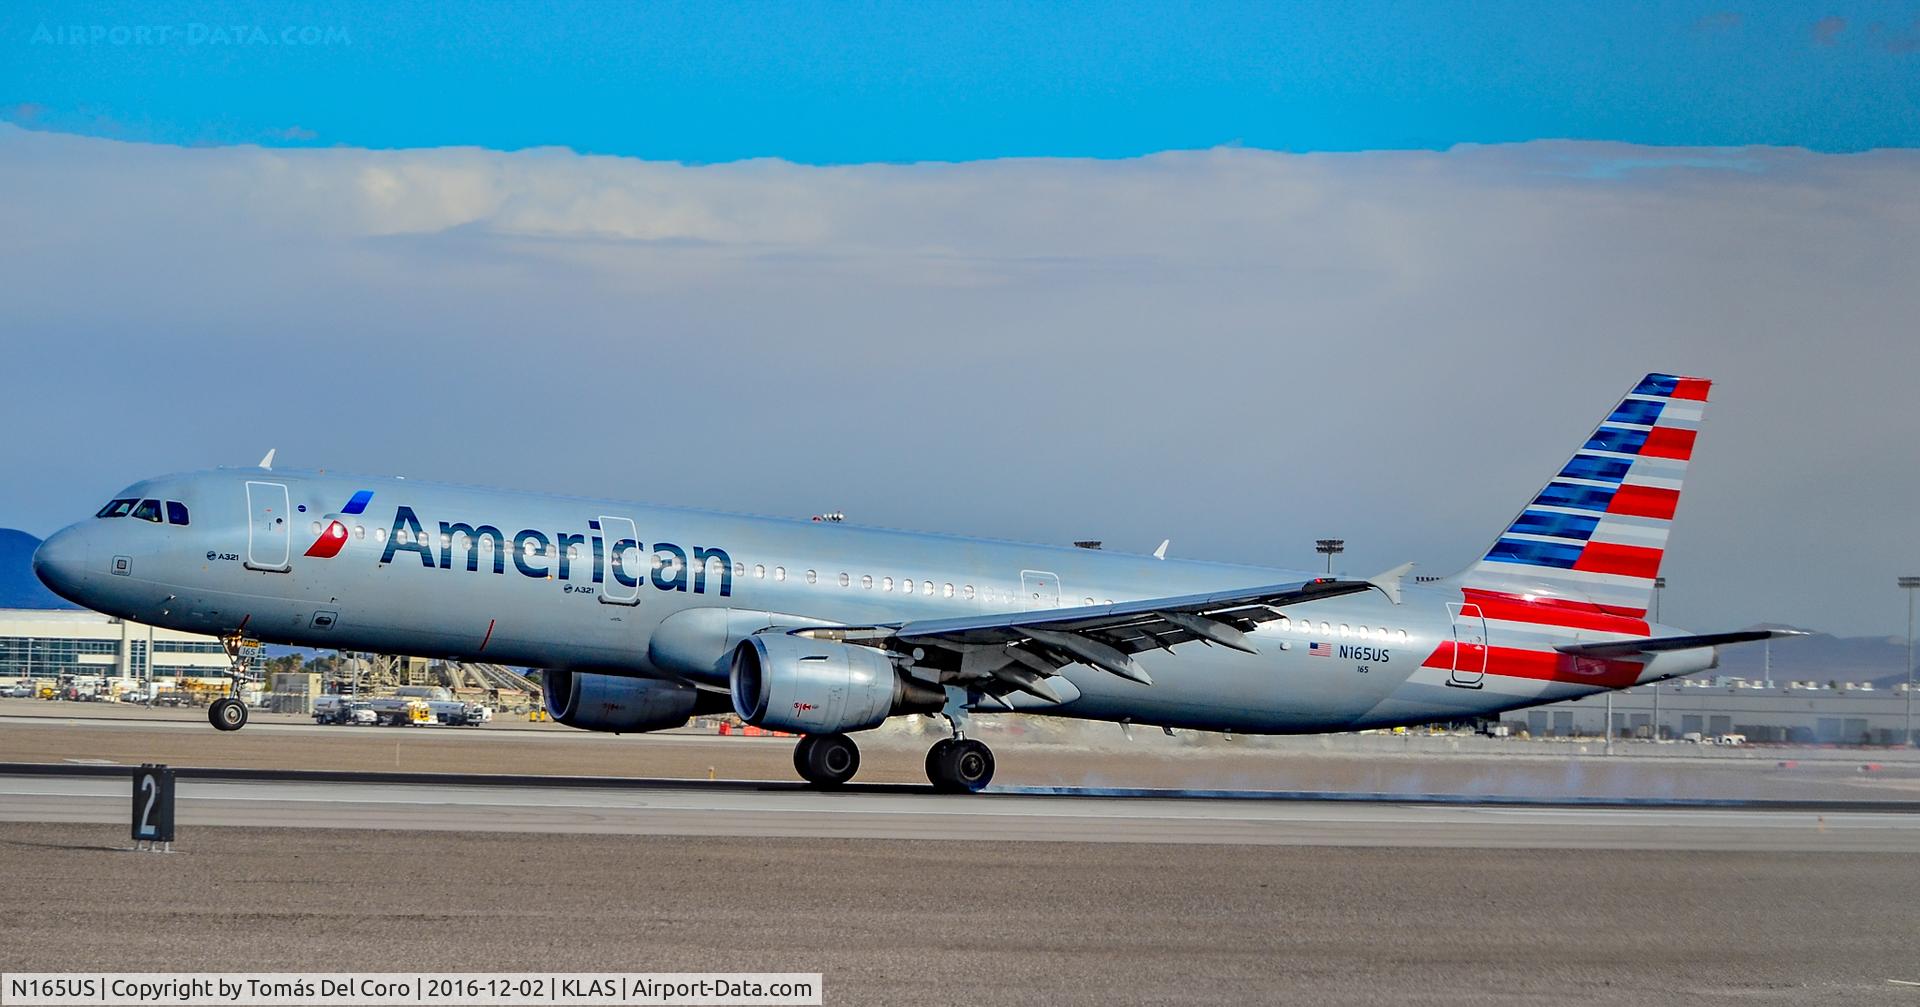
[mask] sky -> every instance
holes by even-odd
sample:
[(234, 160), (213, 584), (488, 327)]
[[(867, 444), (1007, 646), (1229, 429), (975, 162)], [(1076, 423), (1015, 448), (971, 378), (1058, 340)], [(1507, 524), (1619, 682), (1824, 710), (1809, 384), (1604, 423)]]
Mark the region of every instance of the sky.
[(0, 108), (8, 120), (35, 127), (163, 143), (392, 148), (469, 145), (508, 150), (543, 146), (697, 164), (768, 156), (814, 165), (1023, 157), (1119, 158), (1228, 145), (1287, 151), (1418, 149), (1560, 138), (1687, 146), (1784, 145), (1843, 152), (1920, 143), (1920, 2), (1721, 3), (1664, 2), (1052, 3), (50, 4), (19, 0), (0, 9)]
[(1920, 572), (1913, 376), (1920, 368), (1919, 4), (1736, 7), (1668, 5), (1051, 6), (751, 5), (727, 14), (665, 5), (453, 9), (44, 6), (0, 10), (0, 339), (10, 380), (0, 402), (0, 524), (46, 535), (146, 474), (256, 461), (271, 447), (281, 463), (801, 516), (839, 508), (857, 522), (1049, 542), (1099, 537), (1115, 548), (1310, 568), (1315, 537), (1346, 537), (1348, 571), (1367, 575), (1409, 560), (1442, 574), (1470, 563), (1639, 375), (1657, 369), (1718, 380), (1664, 567), (1667, 621), (1709, 630), (1773, 620), (1851, 635), (1904, 632), (1896, 574)]

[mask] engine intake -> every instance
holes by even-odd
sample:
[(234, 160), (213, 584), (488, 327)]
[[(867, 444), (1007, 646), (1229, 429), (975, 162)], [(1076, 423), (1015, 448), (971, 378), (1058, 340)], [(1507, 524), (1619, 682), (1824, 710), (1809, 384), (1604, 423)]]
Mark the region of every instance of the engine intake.
[(642, 733), (681, 726), (696, 714), (725, 712), (727, 704), (723, 696), (702, 692), (684, 683), (547, 669), (543, 671), (545, 708), (552, 719), (566, 726), (585, 730), (617, 733)]
[(897, 671), (888, 656), (879, 650), (779, 633), (756, 635), (737, 645), (731, 658), (730, 681), (734, 711), (748, 723), (766, 728), (812, 734), (848, 732), (876, 727), (892, 715), (936, 712), (945, 705), (945, 690)]

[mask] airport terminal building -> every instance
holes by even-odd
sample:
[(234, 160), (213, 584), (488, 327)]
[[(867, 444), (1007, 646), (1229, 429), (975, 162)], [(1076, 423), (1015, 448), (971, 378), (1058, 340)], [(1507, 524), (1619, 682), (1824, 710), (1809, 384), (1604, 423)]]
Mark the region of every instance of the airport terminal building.
[(1505, 713), (1498, 719), (1515, 731), (1525, 730), (1533, 737), (1594, 737), (1682, 739), (1697, 734), (1710, 741), (1716, 736), (1739, 734), (1750, 742), (1837, 745), (1900, 745), (1905, 737), (1909, 705), (1904, 685), (1891, 690), (1877, 690), (1844, 683), (1802, 682), (1765, 682), (1704, 677), (1672, 681)]
[(229, 664), (219, 639), (154, 627), (84, 610), (0, 609), (0, 681), (38, 679), (57, 681), (65, 677), (137, 680), (144, 683), (156, 678), (210, 678), (223, 676)]

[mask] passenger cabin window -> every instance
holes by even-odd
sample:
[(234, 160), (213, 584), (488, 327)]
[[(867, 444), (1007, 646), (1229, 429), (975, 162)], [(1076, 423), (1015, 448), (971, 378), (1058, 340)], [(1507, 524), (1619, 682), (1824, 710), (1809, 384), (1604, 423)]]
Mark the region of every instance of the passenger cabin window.
[(112, 501), (101, 509), (96, 515), (97, 518), (113, 518), (124, 517), (130, 514), (138, 503), (137, 499), (118, 499)]
[(165, 505), (168, 523), (174, 525), (185, 526), (189, 524), (189, 515), (187, 507), (181, 503), (173, 501), (167, 501)]
[(155, 523), (162, 523), (160, 500), (148, 499), (140, 502), (133, 511), (131, 516), (135, 518), (149, 521)]

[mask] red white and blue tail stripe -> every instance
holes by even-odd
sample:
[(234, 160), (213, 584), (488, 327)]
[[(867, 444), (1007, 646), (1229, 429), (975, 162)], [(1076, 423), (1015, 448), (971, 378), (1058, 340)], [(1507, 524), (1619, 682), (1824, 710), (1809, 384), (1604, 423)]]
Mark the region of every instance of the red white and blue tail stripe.
[(1483, 558), (1460, 577), (1462, 588), (1500, 595), (1512, 595), (1603, 615), (1642, 618), (1646, 613), (1711, 384), (1705, 379), (1650, 373), (1604, 418), (1585, 443), (1500, 536)]

